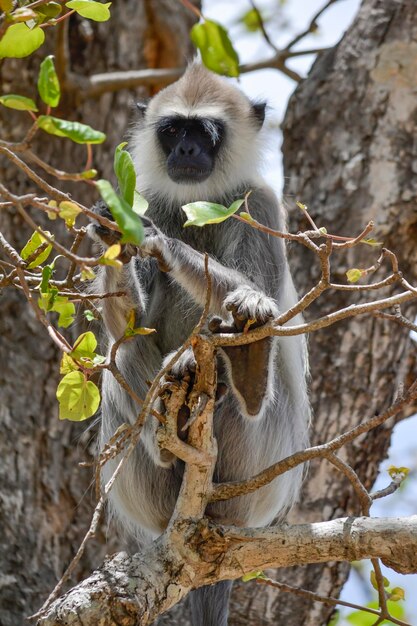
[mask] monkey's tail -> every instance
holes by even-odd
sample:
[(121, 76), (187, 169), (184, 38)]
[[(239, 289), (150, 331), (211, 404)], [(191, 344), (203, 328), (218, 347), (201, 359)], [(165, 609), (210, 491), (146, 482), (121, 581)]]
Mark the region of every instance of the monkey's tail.
[(204, 586), (191, 592), (189, 598), (193, 626), (227, 626), (228, 620), (228, 616), (229, 600), (233, 582), (231, 581), (222, 581), (213, 585)]

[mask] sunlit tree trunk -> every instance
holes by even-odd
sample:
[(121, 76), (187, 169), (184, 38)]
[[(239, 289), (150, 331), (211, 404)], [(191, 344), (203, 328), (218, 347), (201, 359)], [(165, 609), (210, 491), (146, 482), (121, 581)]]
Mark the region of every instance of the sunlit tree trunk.
[[(318, 59), (308, 77), (296, 90), (289, 104), (284, 123), (285, 202), (291, 208), (290, 227), (293, 231), (309, 228), (305, 217), (295, 206), (295, 199), (305, 203), (316, 223), (332, 233), (351, 236), (359, 234), (369, 220), (375, 221), (375, 238), (396, 253), (405, 275), (416, 285), (417, 215), (416, 151), (417, 89), (417, 4), (412, 0), (364, 0), (358, 16), (340, 43)], [(407, 385), (415, 375), (415, 347), (410, 345), (407, 329), (370, 316), (345, 322), (310, 335), (311, 386), (314, 417), (312, 428), (313, 443), (324, 442), (390, 405), (402, 382)], [(233, 626), (272, 624), (283, 626), (319, 626), (327, 623), (333, 608), (256, 586), (256, 598), (247, 598), (246, 588), (239, 590), (234, 603)], [(317, 521), (360, 512), (348, 481), (325, 462), (311, 463), (299, 509), (295, 512), (296, 520)], [(346, 459), (369, 487), (375, 479), (379, 462), (386, 456), (393, 423), (388, 424), (357, 441), (345, 451)], [(347, 565), (331, 564), (276, 571), (276, 579), (313, 590), (323, 595), (338, 595), (348, 573)], [(333, 282), (347, 282), (345, 272), (351, 268), (365, 268), (373, 264), (380, 250), (364, 245), (334, 256)], [(298, 246), (290, 250), (296, 282), (301, 293), (305, 293), (319, 278), (319, 267), (308, 250)], [(327, 292), (307, 314), (308, 319), (369, 298), (370, 293), (345, 295), (341, 292)], [(412, 320), (417, 308), (413, 305), (403, 310)], [(384, 277), (390, 272), (390, 267), (387, 263), (377, 276)]]

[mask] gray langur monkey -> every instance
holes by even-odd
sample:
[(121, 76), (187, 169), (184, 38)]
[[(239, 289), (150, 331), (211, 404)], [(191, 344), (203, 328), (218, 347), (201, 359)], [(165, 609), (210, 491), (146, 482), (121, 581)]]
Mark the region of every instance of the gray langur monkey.
[[(272, 229), (284, 230), (284, 214), (271, 190), (258, 173), (262, 146), (260, 131), (265, 117), (265, 104), (253, 104), (238, 88), (196, 63), (192, 63), (179, 81), (161, 91), (141, 111), (140, 120), (132, 131), (132, 154), (137, 172), (137, 188), (149, 202), (145, 222), (146, 236), (139, 255), (134, 254), (121, 270), (103, 266), (97, 280), (102, 291), (127, 290), (128, 297), (103, 299), (103, 318), (109, 342), (123, 336), (128, 311), (135, 307), (137, 324), (157, 329), (156, 333), (146, 337), (138, 336), (119, 347), (117, 364), (132, 390), (144, 398), (148, 383), (164, 365), (164, 359), (183, 344), (199, 319), (206, 296), (204, 253), (210, 254), (209, 269), (212, 281), (211, 316), (219, 316), (239, 331), (249, 318), (261, 324), (293, 306), (297, 299), (288, 265), (283, 240), (264, 234), (233, 218), (217, 225), (183, 228), (186, 217), (181, 205), (202, 199), (228, 206), (251, 190), (248, 200), (250, 212), (258, 221)], [(213, 423), (219, 451), (214, 478), (216, 482), (245, 480), (308, 444), (309, 407), (306, 385), (307, 357), (304, 336), (265, 339), (252, 345), (218, 350), (218, 381), (229, 389), (216, 406)], [(157, 420), (149, 415), (138, 444), (110, 492), (110, 506), (123, 528), (141, 541), (153, 539), (164, 531), (174, 508), (181, 482), (183, 464), (165, 450), (160, 450), (156, 440)], [(207, 515), (220, 523), (259, 527), (283, 518), (298, 496), (303, 470), (299, 466), (252, 494), (208, 505)], [(135, 420), (138, 408), (109, 372), (103, 374), (100, 442), (102, 447), (122, 423)], [(231, 583), (227, 581), (193, 591), (189, 596), (194, 626), (226, 626)], [(93, 239), (112, 244), (114, 234), (94, 222), (88, 228)], [(192, 365), (192, 353), (185, 353), (173, 372), (178, 377)], [(118, 458), (106, 464), (103, 479), (109, 479)], [(109, 215), (105, 203), (97, 203), (96, 212)]]

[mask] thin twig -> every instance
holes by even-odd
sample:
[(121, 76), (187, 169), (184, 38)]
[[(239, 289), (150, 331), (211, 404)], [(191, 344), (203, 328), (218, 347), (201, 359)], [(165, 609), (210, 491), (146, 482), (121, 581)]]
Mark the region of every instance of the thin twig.
[(281, 591), (291, 593), (298, 596), (306, 598), (306, 599), (336, 606), (343, 606), (368, 613), (385, 618), (386, 617), (395, 624), (399, 626), (411, 626), (410, 624), (389, 615), (389, 616), (382, 615), (381, 611), (364, 606), (348, 602), (329, 596), (323, 596), (307, 590), (273, 580), (266, 577), (260, 577), (255, 580), (257, 584), (270, 586), (278, 589)]
[(323, 457), (330, 452), (334, 452), (361, 435), (375, 428), (397, 414), (409, 404), (417, 398), (417, 381), (412, 384), (404, 395), (396, 400), (386, 411), (369, 419), (330, 441), (324, 444), (308, 448), (289, 456), (247, 480), (224, 483), (215, 486), (212, 497), (212, 501), (223, 500), (250, 493), (269, 483), (278, 476), (299, 465), (313, 459)]
[(390, 484), (386, 487), (370, 494), (370, 497), (372, 501), (386, 497), (393, 494), (398, 490), (405, 478), (405, 475), (399, 475), (399, 477), (392, 480)]
[(258, 8), (253, 0), (250, 0), (250, 3), (258, 21), (259, 27), (265, 40), (269, 46), (273, 49), (275, 53), (279, 54), (279, 50), (277, 47), (272, 41), (269, 36), (267, 32), (263, 18)]
[(317, 21), (324, 12), (333, 4), (339, 0), (328, 0), (314, 15), (311, 19), (309, 24), (307, 28), (303, 31), (302, 31), (295, 37), (286, 45), (285, 50), (289, 51), (300, 41), (308, 35), (316, 31), (317, 27)]
[(369, 511), (372, 500), (368, 492), (356, 473), (351, 466), (344, 461), (333, 452), (323, 454), (326, 459), (336, 467), (348, 478), (356, 493), (360, 502), (363, 515), (369, 515)]
[(57, 345), (59, 349), (66, 353), (70, 353), (72, 351), (72, 347), (62, 335), (52, 326), (34, 300), (25, 279), (24, 271), (18, 266), (16, 270), (21, 285), (26, 297), (38, 320), (46, 329), (53, 342)]
[(41, 234), (46, 240), (51, 245), (61, 254), (73, 262), (80, 265), (85, 265), (92, 267), (99, 265), (99, 259), (92, 257), (80, 257), (69, 251), (69, 250), (47, 234), (42, 228), (38, 226), (23, 207), (19, 203), (16, 206), (21, 216), (33, 229), (35, 231)]

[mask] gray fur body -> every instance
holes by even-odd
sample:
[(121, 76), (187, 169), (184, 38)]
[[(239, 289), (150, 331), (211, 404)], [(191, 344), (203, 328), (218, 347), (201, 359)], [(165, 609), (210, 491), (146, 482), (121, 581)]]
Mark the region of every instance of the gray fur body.
[[(206, 200), (228, 205), (252, 189), (248, 202), (251, 215), (262, 224), (281, 231), (285, 228), (284, 217), (273, 193), (258, 175), (255, 144), (246, 144), (244, 155), (235, 154), (235, 162), (253, 150), (255, 161), (252, 168), (243, 163), (240, 178), (228, 176), (223, 160), (222, 178), (230, 180), (226, 193), (215, 171), (206, 185), (177, 185), (155, 173), (155, 164), (146, 158), (150, 127), (144, 122), (136, 131), (134, 156), (138, 169), (140, 189), (150, 204), (146, 214), (157, 228), (147, 228), (144, 251), (162, 258), (170, 271), (162, 273), (155, 258), (134, 257), (121, 271), (105, 266), (97, 280), (102, 291), (128, 289), (129, 298), (103, 299), (103, 315), (109, 339), (118, 339), (125, 331), (127, 311), (135, 306), (137, 325), (155, 328), (157, 333), (147, 336), (138, 336), (120, 347), (116, 363), (132, 389), (142, 398), (147, 394), (147, 384), (161, 368), (164, 358), (187, 339), (199, 318), (205, 299), (204, 251), (210, 255), (209, 269), (213, 286), (210, 314), (230, 318), (223, 304), (233, 302), (249, 317), (266, 318), (286, 310), (295, 303), (296, 297), (282, 240), (257, 231), (246, 224), (232, 218), (218, 225), (182, 228), (186, 217), (180, 206), (188, 202)], [(229, 386), (229, 392), (216, 407), (213, 423), (219, 450), (214, 479), (218, 482), (246, 479), (307, 445), (309, 414), (306, 386), (306, 353), (304, 337), (298, 336), (272, 339), (265, 396), (259, 415), (247, 417), (244, 402), (234, 388), (228, 358), (223, 354), (218, 357), (218, 378)], [(110, 493), (111, 508), (125, 529), (142, 541), (156, 537), (165, 529), (173, 510), (182, 478), (182, 463), (162, 457), (155, 440), (156, 419), (149, 416), (136, 450), (128, 460)], [(207, 514), (221, 523), (248, 526), (264, 526), (283, 516), (297, 498), (303, 470), (299, 467), (274, 480), (271, 484), (249, 495), (210, 505)], [(105, 372), (103, 383), (102, 420), (100, 441), (103, 446), (123, 422), (134, 422), (139, 410), (111, 374)], [(222, 626), (227, 623), (227, 608), (230, 585), (222, 584), (193, 593), (192, 607), (195, 626)], [(241, 114), (248, 101), (237, 89), (193, 66), (189, 73), (200, 71), (215, 85), (231, 91), (240, 108), (234, 115)], [(149, 108), (149, 121), (157, 114), (157, 104), (163, 108), (167, 92), (171, 91), (170, 102), (175, 101), (182, 89), (173, 85), (154, 98)], [(117, 463), (117, 458), (104, 467), (104, 480), (110, 477)], [(214, 93), (216, 107), (222, 110), (222, 103)], [(213, 601), (218, 609), (206, 609)], [(220, 150), (218, 160), (227, 159)], [(145, 157), (138, 156), (141, 144)]]

